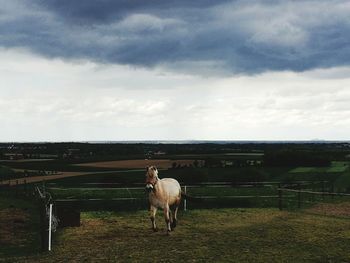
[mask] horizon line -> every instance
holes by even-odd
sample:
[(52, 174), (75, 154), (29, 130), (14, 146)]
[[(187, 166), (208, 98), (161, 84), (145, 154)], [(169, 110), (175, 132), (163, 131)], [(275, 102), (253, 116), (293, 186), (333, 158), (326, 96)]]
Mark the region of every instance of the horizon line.
[(151, 140), (81, 140), (53, 141), (0, 141), (0, 144), (8, 144), (35, 143), (39, 144), (50, 143), (85, 143), (96, 144), (100, 143), (105, 144), (111, 143), (109, 144), (117, 143), (122, 144), (141, 143), (164, 144), (175, 144), (177, 143), (182, 144), (186, 144), (186, 143), (190, 144), (211, 143), (225, 144), (234, 143), (350, 143), (350, 140), (333, 140), (321, 139), (299, 140), (294, 140), (290, 139), (282, 140), (239, 140), (227, 140), (223, 139), (211, 140), (199, 140), (201, 139), (195, 140), (192, 139), (188, 140), (183, 139), (175, 140), (160, 140), (155, 139)]

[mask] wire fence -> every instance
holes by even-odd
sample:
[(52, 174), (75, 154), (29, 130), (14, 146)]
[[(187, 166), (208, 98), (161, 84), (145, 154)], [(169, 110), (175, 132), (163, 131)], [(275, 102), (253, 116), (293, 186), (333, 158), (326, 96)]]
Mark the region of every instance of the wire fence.
[(277, 189), (278, 193), (278, 206), (280, 210), (299, 210), (308, 213), (340, 217), (350, 218), (350, 194), (346, 193), (338, 193), (326, 191), (313, 191), (309, 189), (300, 189), (285, 188), (281, 187)]
[[(181, 207), (185, 211), (193, 209), (206, 208), (238, 207), (242, 208), (253, 207), (277, 207), (281, 210), (298, 211), (306, 213), (350, 219), (350, 193), (333, 193), (333, 185), (323, 181), (314, 182), (300, 181), (282, 185), (278, 182), (252, 182), (232, 183), (228, 182), (210, 183), (183, 186), (182, 191), (184, 196)], [(40, 217), (40, 231), (42, 250), (51, 250), (53, 232), (57, 227), (80, 226), (80, 211), (133, 211), (141, 209), (148, 209), (148, 194), (143, 187), (136, 186), (132, 187), (120, 187), (120, 185), (109, 185), (109, 187), (90, 184), (83, 187), (62, 187), (52, 184), (48, 184), (44, 181), (38, 184), (29, 184), (25, 181), (21, 183), (14, 181), (14, 183), (0, 186), (0, 194), (13, 196), (19, 198), (31, 198), (38, 203), (38, 210)]]
[[(223, 182), (206, 184), (188, 185), (182, 187), (184, 197), (180, 209), (187, 210), (202, 208), (224, 208), (237, 207), (241, 208), (256, 207), (277, 207), (281, 210), (300, 211), (307, 213), (350, 219), (350, 193), (335, 193), (331, 184), (323, 181), (315, 182), (300, 181), (282, 185), (278, 182), (257, 182), (227, 183)], [(52, 244), (48, 240), (48, 222), (52, 223), (48, 216), (48, 204), (53, 205), (53, 214), (60, 221), (58, 227), (75, 226), (80, 226), (80, 211), (132, 211), (149, 208), (148, 195), (144, 187), (114, 187), (117, 185), (109, 185), (113, 187), (101, 187), (92, 184), (81, 187), (62, 187), (58, 185), (48, 184), (44, 181), (38, 184), (28, 184), (24, 182), (20, 184), (16, 182), (10, 185), (1, 185), (0, 190), (2, 195), (9, 195), (20, 198), (31, 198), (38, 201), (38, 192), (40, 201), (38, 206), (41, 220), (40, 228), (43, 250), (48, 249), (47, 244)], [(46, 202), (49, 196), (50, 201)]]
[[(282, 210), (290, 210), (303, 209), (303, 211), (310, 211), (319, 212), (323, 214), (347, 215), (350, 209), (343, 203), (350, 202), (350, 194), (344, 193), (334, 193), (332, 184), (325, 181), (299, 181), (286, 184), (278, 182), (214, 182), (183, 186), (182, 189), (186, 196), (182, 204), (183, 209), (211, 208), (234, 207), (277, 207)], [(25, 180), (21, 185), (15, 181), (10, 184), (0, 186), (0, 194), (9, 194), (16, 197), (27, 197), (32, 195), (34, 187), (40, 185), (44, 191), (48, 191), (52, 195), (52, 199), (59, 205), (73, 208), (81, 211), (94, 210), (115, 210), (115, 211), (144, 209), (148, 209), (148, 196), (142, 184), (137, 184), (131, 187), (122, 187), (118, 184), (101, 185), (97, 183), (93, 184), (88, 184), (76, 185), (70, 188), (50, 183), (43, 181), (38, 184), (27, 184)]]

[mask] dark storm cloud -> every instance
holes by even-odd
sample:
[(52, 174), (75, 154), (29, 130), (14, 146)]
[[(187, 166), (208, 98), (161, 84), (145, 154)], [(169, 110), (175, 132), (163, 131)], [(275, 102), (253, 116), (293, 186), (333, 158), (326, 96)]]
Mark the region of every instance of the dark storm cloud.
[(315, 68), (349, 65), (350, 59), (350, 4), (345, 1), (211, 1), (140, 1), (122, 1), (102, 0), (98, 1), (50, 0), (33, 1), (30, 5), (24, 0), (10, 1), (0, 1), (0, 45), (4, 47), (24, 47), (35, 53), (49, 57), (59, 57), (65, 59), (85, 59), (105, 63), (112, 63), (146, 67), (161, 66), (175, 70), (193, 72), (201, 74), (244, 73), (248, 74), (274, 70), (285, 70), (302, 71)]
[(229, 2), (229, 0), (220, 0), (216, 1), (208, 0), (199, 0), (195, 1), (181, 0), (174, 1), (154, 0), (150, 1), (140, 0), (95, 0), (91, 1), (71, 0), (43, 0), (38, 2), (39, 4), (64, 17), (70, 20), (91, 23), (91, 22), (100, 23), (111, 21), (118, 19), (135, 12), (160, 12), (168, 9), (169, 10), (179, 9), (181, 10), (189, 8), (204, 8), (220, 4), (221, 3)]

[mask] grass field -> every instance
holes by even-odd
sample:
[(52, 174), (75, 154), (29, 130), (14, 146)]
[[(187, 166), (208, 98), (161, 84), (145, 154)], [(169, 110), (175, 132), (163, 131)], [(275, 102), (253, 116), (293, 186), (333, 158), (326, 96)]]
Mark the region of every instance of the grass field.
[[(257, 181), (264, 181), (266, 180), (279, 181), (283, 179), (290, 169), (289, 167), (266, 168), (262, 167), (257, 168), (251, 167), (241, 167), (239, 168), (233, 167), (231, 168), (187, 168), (163, 170), (159, 171), (159, 177), (164, 178), (168, 177), (177, 179), (181, 184), (189, 184), (205, 182), (234, 182)], [(131, 171), (109, 172), (97, 174), (92, 174), (75, 177), (70, 177), (54, 180), (52, 182), (59, 186), (72, 187), (81, 187), (85, 184), (86, 185), (96, 183), (103, 184), (118, 183), (122, 185), (125, 184), (143, 184), (145, 179), (145, 172), (143, 169), (139, 171)]]
[(330, 167), (298, 167), (291, 170), (290, 173), (334, 173), (340, 173), (346, 171), (349, 167), (349, 162), (333, 161)]
[[(330, 181), (334, 180), (349, 169), (348, 162), (332, 162), (331, 167), (258, 167), (227, 167), (223, 168), (217, 167), (188, 168), (161, 170), (159, 174), (160, 178), (171, 177), (180, 181), (180, 183), (190, 184), (204, 182), (233, 182), (256, 181), (279, 181), (312, 180), (323, 180)], [(47, 170), (62, 171), (58, 174), (48, 175), (45, 177), (41, 175), (36, 177), (35, 180), (48, 180), (57, 179), (55, 182), (62, 185), (73, 187), (78, 184), (91, 183), (116, 183), (125, 184), (142, 183), (144, 180), (144, 168), (148, 165), (157, 165), (158, 169), (171, 167), (173, 162), (183, 165), (187, 165), (193, 163), (193, 159), (169, 160), (170, 159), (148, 160), (119, 160), (104, 162), (91, 162), (78, 164), (53, 162), (49, 161), (39, 163)], [(24, 166), (20, 168), (13, 168), (22, 171), (31, 168)], [(78, 174), (87, 174), (80, 176), (75, 176), (75, 178), (63, 178)], [(128, 171), (128, 169), (137, 169), (140, 171)], [(40, 162), (34, 162), (29, 165), (36, 165)], [(27, 182), (31, 181), (27, 178)]]
[[(82, 213), (82, 227), (61, 229), (54, 235), (53, 251), (49, 253), (39, 253), (37, 246), (33, 245), (36, 239), (29, 239), (21, 238), (15, 242), (17, 250), (11, 250), (7, 241), (2, 240), (1, 257), (0, 261), (5, 262), (153, 262), (300, 262), (350, 262), (350, 220), (320, 215), (314, 215), (304, 212), (299, 213), (282, 211), (275, 209), (213, 209), (211, 210), (191, 210), (179, 213), (179, 224), (175, 231), (169, 236), (165, 236), (165, 224), (160, 212), (157, 217), (159, 232), (153, 233), (150, 228), (150, 224), (147, 211), (118, 213), (112, 212), (90, 212)], [(27, 228), (27, 237), (34, 236), (33, 228)], [(23, 213), (29, 214), (30, 210), (26, 211), (22, 209)], [(20, 254), (21, 249), (26, 252)], [(1, 211), (6, 208), (2, 206)]]

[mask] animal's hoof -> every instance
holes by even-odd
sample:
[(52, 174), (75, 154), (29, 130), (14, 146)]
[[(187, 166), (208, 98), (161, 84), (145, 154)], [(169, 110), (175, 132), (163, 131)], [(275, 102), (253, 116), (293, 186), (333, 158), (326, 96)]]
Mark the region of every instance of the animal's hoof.
[(170, 232), (172, 231), (168, 230), (167, 232), (167, 236), (170, 236)]
[(158, 232), (158, 228), (152, 228), (153, 232)]
[(177, 225), (175, 221), (171, 224), (171, 228), (172, 230), (175, 229), (176, 225)]

